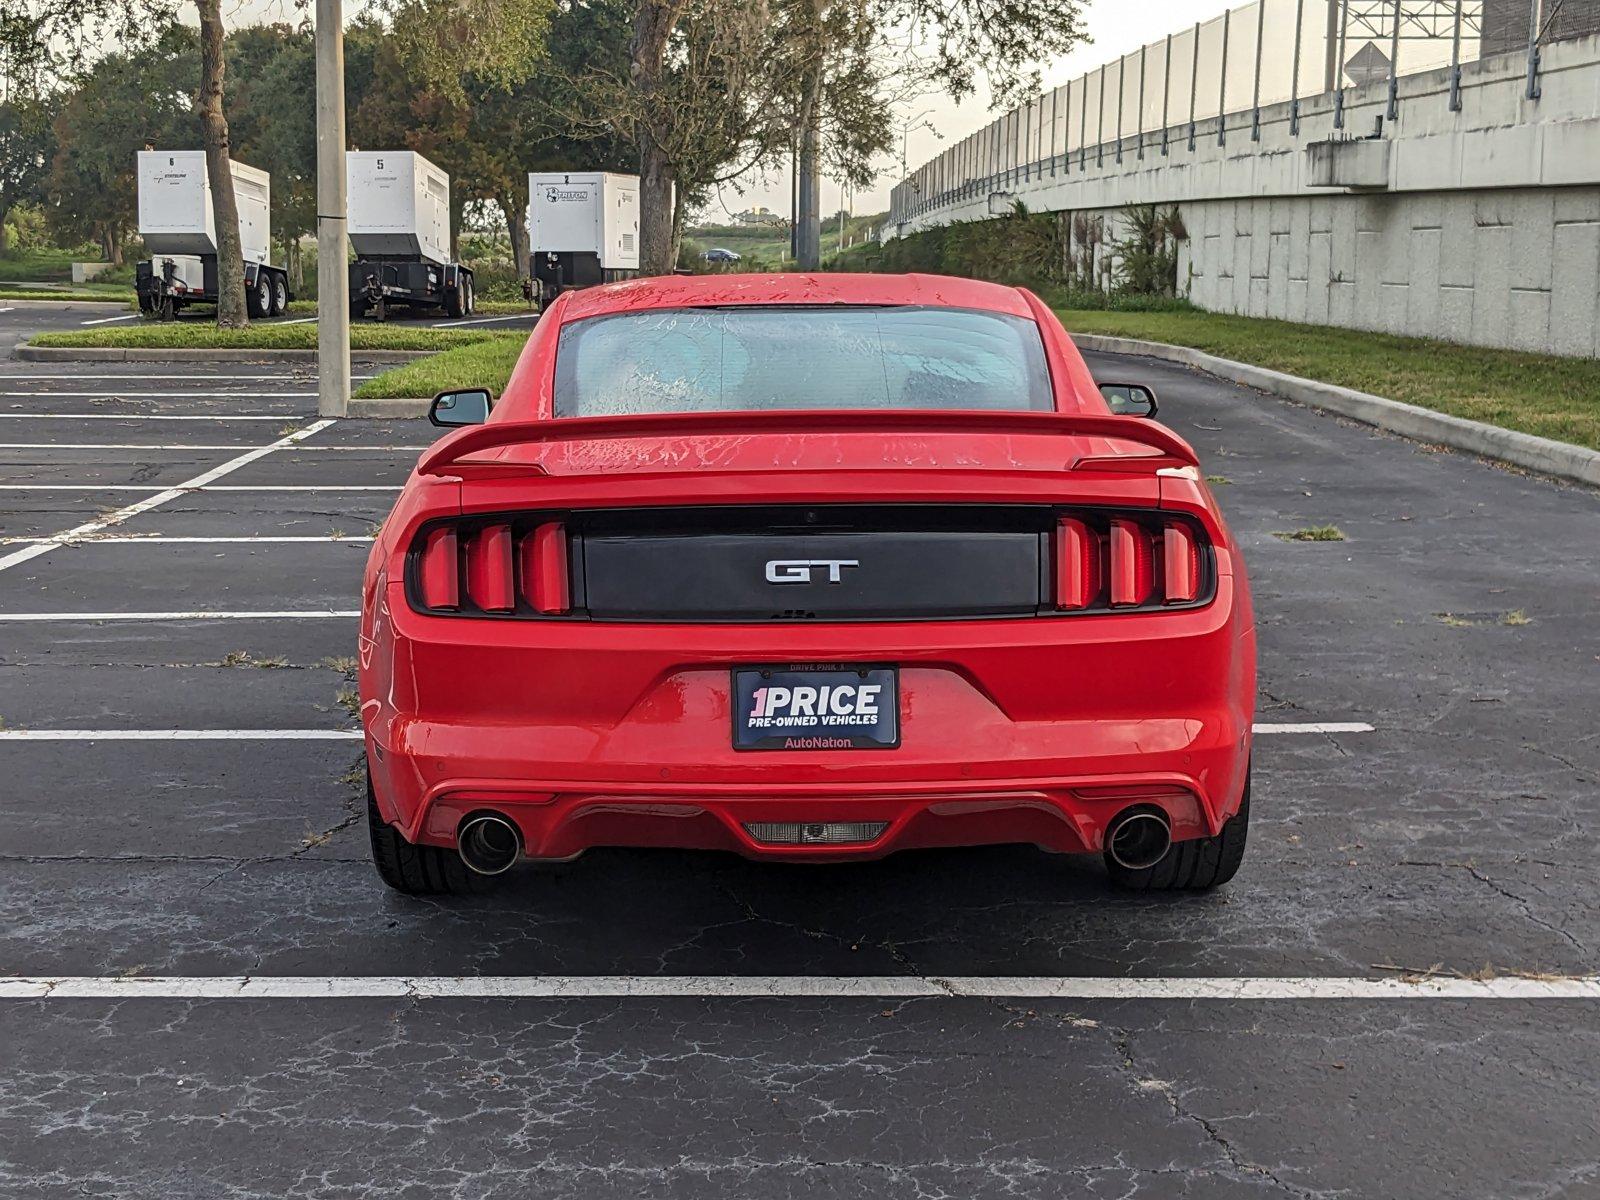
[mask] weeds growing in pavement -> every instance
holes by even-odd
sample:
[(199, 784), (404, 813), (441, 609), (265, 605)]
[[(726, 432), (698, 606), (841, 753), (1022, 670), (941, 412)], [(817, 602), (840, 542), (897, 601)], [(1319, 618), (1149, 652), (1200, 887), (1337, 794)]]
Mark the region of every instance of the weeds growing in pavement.
[(1208, 484), (1215, 486), (1223, 486), (1232, 485), (1233, 481), (1229, 478), (1221, 475), (1208, 475), (1204, 478)]
[(1526, 626), (1532, 623), (1532, 619), (1526, 614), (1525, 610), (1519, 608), (1505, 613), (1500, 619), (1500, 624), (1510, 627)]
[(242, 668), (275, 669), (289, 666), (287, 658), (280, 656), (273, 656), (258, 658), (254, 656), (247, 650), (236, 650), (228, 652), (217, 665), (228, 668)]
[(1312, 526), (1290, 531), (1274, 531), (1273, 536), (1286, 541), (1315, 542), (1332, 542), (1345, 541), (1346, 537), (1338, 527), (1331, 524)]

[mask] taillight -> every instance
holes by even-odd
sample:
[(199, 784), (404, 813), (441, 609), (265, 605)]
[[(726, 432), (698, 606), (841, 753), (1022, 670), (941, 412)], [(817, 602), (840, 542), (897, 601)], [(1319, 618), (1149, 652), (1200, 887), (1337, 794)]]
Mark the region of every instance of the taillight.
[(1101, 593), (1101, 538), (1082, 518), (1064, 517), (1058, 521), (1056, 532), (1056, 607), (1063, 609), (1080, 609), (1093, 605)]
[(1087, 510), (1059, 516), (1054, 532), (1054, 605), (1058, 610), (1071, 611), (1143, 608), (1193, 604), (1203, 599), (1208, 587), (1208, 546), (1202, 530), (1189, 519), (1160, 514), (1103, 514)]
[(497, 524), (480, 528), (469, 535), (466, 542), (467, 594), (477, 607), (487, 612), (512, 612), (515, 607), (515, 588), (513, 576), (513, 561), (512, 531), (509, 524)]
[(417, 576), (418, 590), (422, 604), (429, 609), (454, 610), (459, 607), (459, 571), (457, 535), (454, 528), (446, 526), (433, 529), (424, 536), (418, 559)]
[(567, 612), (570, 607), (568, 558), (565, 526), (558, 522), (547, 522), (537, 526), (523, 541), (522, 556), (522, 579), (525, 596), (537, 612), (553, 615)]
[(411, 591), (414, 605), (427, 612), (496, 615), (530, 614), (558, 615), (570, 611), (569, 570), (565, 524), (556, 521), (527, 525), (506, 519), (485, 522), (464, 521), (433, 526), (420, 536), (412, 554)]
[(1113, 519), (1110, 524), (1110, 601), (1113, 606), (1134, 606), (1142, 604), (1149, 598), (1154, 582), (1154, 556), (1150, 534), (1137, 522), (1127, 519)]
[(1162, 538), (1163, 560), (1163, 588), (1165, 602), (1169, 604), (1193, 602), (1200, 593), (1201, 569), (1199, 546), (1193, 530), (1182, 523), (1169, 523), (1164, 528)]

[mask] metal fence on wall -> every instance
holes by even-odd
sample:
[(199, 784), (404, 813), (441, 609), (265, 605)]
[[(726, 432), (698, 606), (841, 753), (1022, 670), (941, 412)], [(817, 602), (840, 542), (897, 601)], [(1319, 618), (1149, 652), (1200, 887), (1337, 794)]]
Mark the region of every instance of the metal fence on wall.
[(1493, 53), (1525, 53), (1528, 97), (1538, 98), (1540, 46), (1549, 40), (1600, 32), (1600, 0), (1258, 0), (1144, 46), (1007, 112), (911, 173), (891, 193), (890, 223), (1046, 176), (1170, 152), (1178, 145), (1194, 148), (1199, 124), (1223, 117), (1206, 136), (1259, 138), (1262, 107), (1288, 101), (1290, 132), (1298, 137), (1301, 99), (1332, 93), (1334, 129), (1345, 128), (1344, 92), (1351, 87), (1388, 81), (1387, 119), (1398, 116), (1398, 78), (1439, 68), (1450, 68), (1449, 106), (1459, 109), (1461, 65)]

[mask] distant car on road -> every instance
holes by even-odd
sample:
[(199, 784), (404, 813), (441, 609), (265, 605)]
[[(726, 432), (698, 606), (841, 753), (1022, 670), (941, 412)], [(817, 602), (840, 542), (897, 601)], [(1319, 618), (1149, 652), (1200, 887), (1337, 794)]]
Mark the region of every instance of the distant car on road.
[(725, 248), (713, 248), (706, 251), (702, 256), (704, 261), (708, 263), (725, 264), (737, 263), (741, 261), (741, 254)]
[(1055, 315), (1032, 293), (988, 283), (919, 275), (768, 275), (649, 278), (563, 293), (534, 329), (499, 405), (481, 388), (441, 393), (429, 415), (455, 432), (427, 449), (373, 543), (362, 600), (360, 679), (372, 848), (381, 878), (403, 893), (471, 892), (521, 859), (564, 860), (597, 846), (727, 849), (755, 858), (809, 861), (872, 858), (903, 848), (1018, 843), (1104, 855), (1113, 881), (1137, 889), (1210, 888), (1239, 869), (1249, 816), (1255, 637), (1243, 562), (1187, 443), (1154, 420), (1155, 398), (1143, 384), (1096, 382)]

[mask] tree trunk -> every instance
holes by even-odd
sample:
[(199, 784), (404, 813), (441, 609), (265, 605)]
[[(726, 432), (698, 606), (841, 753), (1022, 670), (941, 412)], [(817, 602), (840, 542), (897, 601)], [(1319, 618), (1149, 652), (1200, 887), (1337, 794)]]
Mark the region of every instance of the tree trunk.
[(822, 97), (825, 61), (821, 6), (821, 0), (813, 0), (812, 58), (804, 74), (799, 117), (800, 137), (797, 161), (797, 213), (795, 235), (796, 266), (802, 271), (815, 271), (820, 268), (821, 250), (821, 187), (820, 168)]
[(217, 280), (218, 284), (217, 321), (218, 328), (243, 328), (249, 325), (244, 286), (244, 267), (236, 197), (233, 185), (228, 128), (222, 105), (225, 67), (220, 0), (198, 0), (201, 52), (201, 83), (195, 106), (201, 122), (218, 252)]
[(10, 214), (10, 206), (5, 206), (0, 212), (0, 254), (6, 253), (8, 246), (8, 240), (6, 222)]
[(501, 209), (506, 225), (514, 262), (514, 269), (519, 280), (531, 276), (529, 237), (525, 215), (525, 205), (519, 206), (516, 197), (508, 195), (498, 195), (495, 201)]
[(674, 270), (678, 268), (686, 216), (686, 206), (682, 192), (678, 192), (675, 197), (671, 234), (671, 259)]
[(630, 81), (642, 100), (641, 108), (646, 115), (637, 134), (640, 159), (640, 271), (646, 275), (670, 274), (676, 262), (673, 234), (675, 165), (657, 139), (652, 128), (653, 106), (663, 76), (666, 45), (687, 0), (639, 0), (630, 50)]

